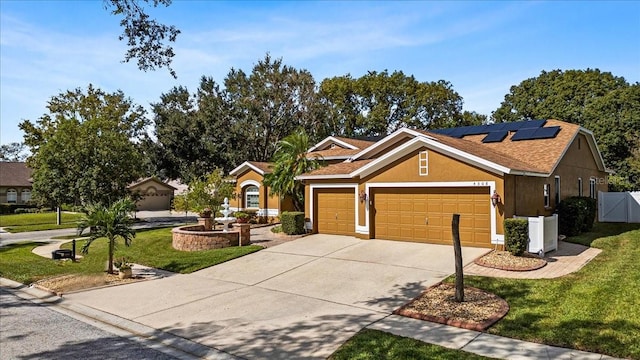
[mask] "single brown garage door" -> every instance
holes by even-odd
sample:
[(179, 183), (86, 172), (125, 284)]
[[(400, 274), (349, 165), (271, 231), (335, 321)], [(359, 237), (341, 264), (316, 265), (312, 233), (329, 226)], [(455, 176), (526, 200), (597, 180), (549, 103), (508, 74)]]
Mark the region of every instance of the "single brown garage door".
[(330, 189), (315, 189), (315, 207), (317, 230), (320, 233), (342, 235), (354, 235), (355, 231), (355, 194), (353, 188), (337, 189), (332, 188)]
[(430, 243), (443, 244), (452, 244), (451, 225), (452, 213), (460, 213), (460, 236), (462, 245), (471, 246), (490, 247), (490, 206), (489, 189), (481, 187), (471, 188), (380, 188), (373, 191), (374, 212), (372, 216), (374, 223), (375, 238), (382, 239)]

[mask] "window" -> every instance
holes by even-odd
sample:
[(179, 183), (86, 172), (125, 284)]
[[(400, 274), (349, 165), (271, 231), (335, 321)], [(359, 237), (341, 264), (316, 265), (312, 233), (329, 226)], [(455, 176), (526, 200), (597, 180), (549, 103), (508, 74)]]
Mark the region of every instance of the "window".
[(146, 191), (146, 195), (149, 196), (155, 196), (157, 195), (157, 191), (155, 187), (149, 187)]
[(259, 190), (257, 186), (251, 186), (247, 187), (245, 191), (245, 204), (246, 208), (259, 208)]
[(550, 184), (544, 184), (543, 189), (544, 203), (544, 207), (546, 208), (550, 207)]
[(8, 189), (7, 192), (7, 202), (10, 203), (17, 203), (17, 191), (14, 189)]
[(424, 176), (428, 175), (428, 153), (427, 151), (423, 151), (419, 153), (419, 174), (420, 176)]
[(591, 177), (589, 187), (590, 185), (590, 196), (592, 199), (596, 199), (597, 198), (596, 183), (596, 179)]
[(560, 178), (561, 177), (557, 176), (555, 178), (555, 204), (556, 206), (559, 204), (560, 200)]
[(21, 199), (23, 203), (29, 202), (31, 198), (31, 191), (28, 189), (23, 189), (21, 195)]
[(582, 197), (583, 195), (583, 183), (582, 178), (578, 178), (578, 196)]

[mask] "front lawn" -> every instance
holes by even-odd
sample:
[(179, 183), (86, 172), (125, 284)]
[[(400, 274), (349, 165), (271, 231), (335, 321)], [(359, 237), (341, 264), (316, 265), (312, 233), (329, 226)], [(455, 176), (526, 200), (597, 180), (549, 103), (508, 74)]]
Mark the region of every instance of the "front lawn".
[[(171, 245), (171, 228), (163, 228), (143, 231), (139, 230), (130, 247), (127, 247), (120, 241), (114, 255), (116, 258), (124, 256), (131, 262), (181, 273), (188, 273), (214, 265), (260, 250), (259, 246), (230, 247), (226, 248), (196, 252), (184, 252), (173, 249)], [(95, 274), (102, 273), (105, 269), (105, 264), (108, 258), (108, 244), (106, 239), (98, 239), (90, 246), (89, 253), (77, 262), (47, 259), (31, 253), (32, 248), (42, 244), (34, 243), (11, 244), (0, 248), (0, 276), (27, 284), (45, 278), (57, 275), (70, 274)], [(78, 255), (83, 244), (81, 239), (77, 244)], [(65, 243), (63, 248), (71, 248), (71, 243)]]
[[(592, 232), (568, 240), (603, 249), (602, 253), (579, 271), (557, 279), (521, 280), (480, 277), (465, 277), (465, 285), (481, 288), (504, 298), (510, 305), (509, 314), (487, 331), (493, 334), (530, 341), (600, 353), (618, 357), (640, 359), (640, 224), (597, 224)], [(447, 280), (453, 282), (453, 276)]]
[(63, 212), (61, 215), (61, 225), (56, 225), (56, 212), (48, 212), (46, 213), (30, 213), (20, 214), (0, 215), (0, 227), (3, 227), (7, 231), (12, 233), (49, 230), (71, 228), (76, 228), (78, 220), (79, 221), (83, 214), (77, 213), (69, 213)]
[(491, 359), (478, 355), (458, 350), (451, 349), (423, 342), (409, 338), (398, 336), (384, 332), (370, 329), (364, 329), (357, 334), (339, 348), (335, 353), (330, 356), (330, 360), (347, 360), (383, 359), (388, 360), (425, 359), (448, 360), (467, 359), (472, 360)]

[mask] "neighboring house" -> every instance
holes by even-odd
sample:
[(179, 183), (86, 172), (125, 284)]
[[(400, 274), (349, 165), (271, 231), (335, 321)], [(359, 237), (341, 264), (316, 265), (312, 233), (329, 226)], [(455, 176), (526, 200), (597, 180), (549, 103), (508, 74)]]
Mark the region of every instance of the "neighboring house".
[[(460, 235), (462, 244), (467, 246), (490, 247), (504, 242), (503, 220), (515, 216), (529, 216), (552, 215), (558, 202), (567, 197), (579, 195), (596, 197), (598, 191), (607, 191), (605, 167), (592, 132), (577, 125), (555, 120), (528, 121), (446, 129), (433, 132), (401, 129), (362, 149), (350, 149), (348, 139), (328, 138), (312, 149), (312, 153), (333, 150), (336, 156), (344, 156), (348, 158), (298, 177), (305, 183), (305, 214), (312, 222), (313, 232), (393, 240), (451, 244), (451, 218), (454, 213), (460, 214)], [(500, 198), (495, 207), (491, 202), (494, 191)]]
[(31, 200), (32, 184), (32, 169), (28, 168), (24, 162), (0, 162), (0, 203), (25, 204)]
[(128, 190), (133, 193), (137, 193), (143, 197), (135, 203), (138, 211), (151, 211), (168, 210), (171, 208), (171, 204), (176, 188), (154, 177), (148, 177), (132, 184), (127, 187)]

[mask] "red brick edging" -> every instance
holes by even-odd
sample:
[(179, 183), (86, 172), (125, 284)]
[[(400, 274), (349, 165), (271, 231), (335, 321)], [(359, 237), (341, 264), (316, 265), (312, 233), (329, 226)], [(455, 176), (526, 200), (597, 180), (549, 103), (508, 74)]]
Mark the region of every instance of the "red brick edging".
[(425, 293), (436, 287), (440, 286), (443, 282), (439, 282), (427, 288), (427, 289), (408, 303), (393, 312), (394, 314), (421, 320), (433, 322), (457, 327), (470, 330), (483, 331), (487, 329), (505, 316), (509, 310), (509, 304), (504, 300), (496, 295), (474, 287), (466, 287), (464, 288), (472, 289), (495, 296), (500, 301), (500, 307), (498, 311), (488, 319), (485, 321), (480, 323), (474, 322), (468, 322), (450, 319), (445, 317), (431, 315), (420, 313), (406, 308), (418, 299)]

